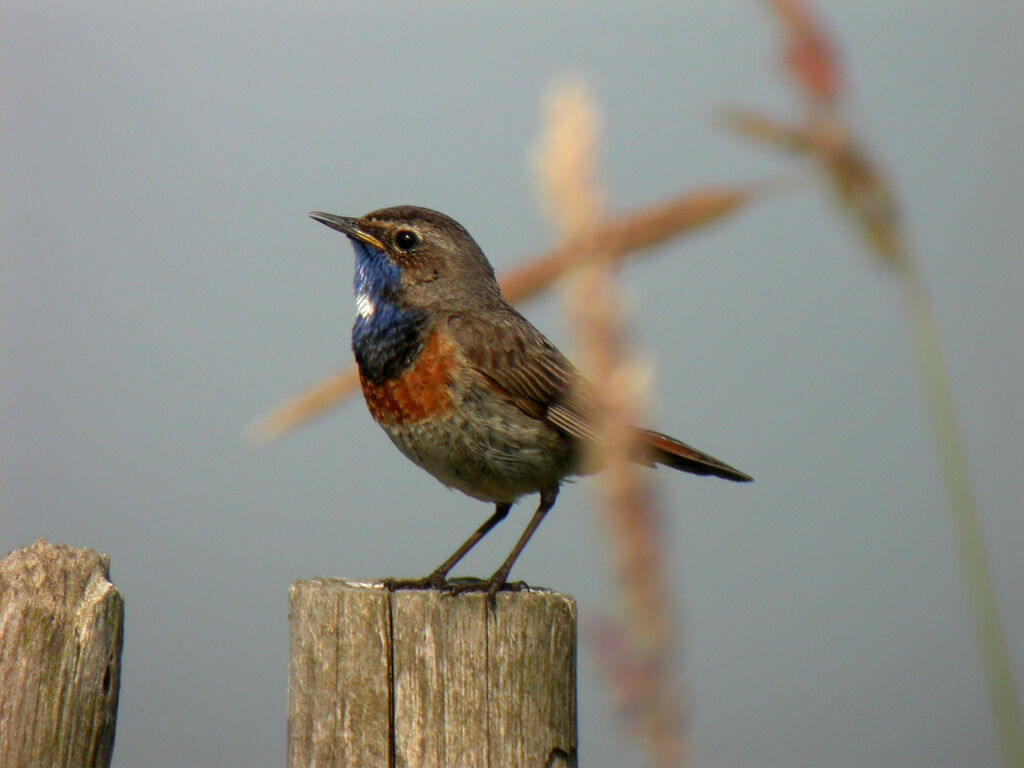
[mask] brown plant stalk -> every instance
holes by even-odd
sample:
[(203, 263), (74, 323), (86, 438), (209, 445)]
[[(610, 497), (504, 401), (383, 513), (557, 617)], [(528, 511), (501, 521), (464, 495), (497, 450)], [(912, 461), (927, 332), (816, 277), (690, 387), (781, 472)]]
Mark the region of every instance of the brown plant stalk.
[(730, 109), (726, 121), (742, 135), (809, 158), (818, 165), (833, 190), (840, 207), (859, 232), (870, 254), (890, 271), (900, 288), (905, 316), (949, 508), (965, 589), (1005, 767), (1024, 768), (1024, 729), (998, 608), (980, 519), (974, 498), (938, 329), (938, 323), (921, 265), (910, 247), (894, 191), (880, 165), (869, 156), (836, 106), (844, 83), (836, 47), (824, 27), (802, 0), (767, 0), (784, 26), (787, 72), (801, 90), (808, 116), (799, 124), (788, 124), (744, 110)]
[[(599, 408), (598, 440), (592, 448), (592, 460), (604, 468), (600, 476), (601, 504), (621, 600), (617, 618), (609, 622), (610, 631), (622, 640), (611, 648), (616, 657), (605, 659), (622, 710), (632, 709), (629, 723), (652, 767), (680, 766), (685, 755), (680, 677), (673, 663), (672, 609), (665, 577), (660, 520), (647, 480), (630, 459), (637, 453), (635, 424), (642, 409), (644, 378), (631, 358), (614, 269), (622, 255), (613, 250), (614, 240), (587, 238), (602, 218), (605, 205), (594, 170), (598, 131), (596, 114), (586, 88), (574, 80), (555, 89), (548, 101), (537, 165), (543, 193), (563, 235), (577, 243), (587, 242), (587, 258), (573, 271), (567, 303), (576, 327), (582, 365), (594, 386), (594, 396)], [(607, 658), (608, 644), (598, 644)]]
[(801, 90), (806, 101), (817, 106), (830, 107), (837, 103), (844, 89), (844, 79), (837, 48), (828, 32), (804, 0), (767, 0), (774, 14), (782, 24), (785, 41), (783, 49), (783, 64), (791, 78)]

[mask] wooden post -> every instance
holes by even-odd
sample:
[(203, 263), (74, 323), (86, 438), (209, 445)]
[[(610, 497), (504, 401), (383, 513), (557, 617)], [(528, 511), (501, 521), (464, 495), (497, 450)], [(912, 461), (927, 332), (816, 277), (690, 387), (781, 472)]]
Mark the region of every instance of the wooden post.
[(564, 768), (576, 765), (576, 603), (567, 596), (539, 589), (499, 593), (493, 609), (483, 594), (448, 596), (433, 590), (388, 591), (379, 583), (318, 579), (293, 582), (290, 591), (291, 646), (288, 733), (288, 768), (332, 768), (376, 766), (395, 768)]
[(123, 612), (122, 597), (109, 581), (109, 559), (90, 550), (51, 545), (41, 538), (28, 548), (12, 552), (0, 562), (0, 766), (7, 768), (37, 768), (41, 766), (70, 766), (86, 768), (105, 768), (109, 766), (113, 745), (119, 689)]

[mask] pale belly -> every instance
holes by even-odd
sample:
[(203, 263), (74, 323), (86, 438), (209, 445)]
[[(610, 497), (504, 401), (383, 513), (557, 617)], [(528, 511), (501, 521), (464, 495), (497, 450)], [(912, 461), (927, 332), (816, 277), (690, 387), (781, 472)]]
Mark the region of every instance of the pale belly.
[(392, 440), (405, 455), (444, 484), (479, 500), (511, 503), (523, 495), (554, 487), (575, 469), (576, 453), (566, 437), (550, 426), (528, 416), (512, 405), (489, 399), (485, 405), (479, 392), (468, 392), (452, 408), (425, 420), (403, 423), (380, 423)]

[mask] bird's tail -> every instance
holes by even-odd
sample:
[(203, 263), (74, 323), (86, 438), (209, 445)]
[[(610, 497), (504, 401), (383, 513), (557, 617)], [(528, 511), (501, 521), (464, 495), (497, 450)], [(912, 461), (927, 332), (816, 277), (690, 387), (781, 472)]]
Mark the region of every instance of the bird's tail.
[(711, 475), (737, 482), (749, 482), (753, 479), (746, 474), (711, 456), (703, 453), (669, 436), (649, 430), (640, 430), (640, 441), (646, 449), (645, 458), (653, 462), (691, 473), (702, 475)]

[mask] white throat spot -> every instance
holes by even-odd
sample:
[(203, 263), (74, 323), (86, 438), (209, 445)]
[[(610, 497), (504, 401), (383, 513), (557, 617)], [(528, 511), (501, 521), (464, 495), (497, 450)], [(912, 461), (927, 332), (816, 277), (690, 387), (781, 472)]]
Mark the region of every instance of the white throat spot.
[(359, 316), (367, 320), (373, 315), (375, 308), (373, 303), (368, 294), (364, 292), (359, 292), (356, 297), (356, 310)]

